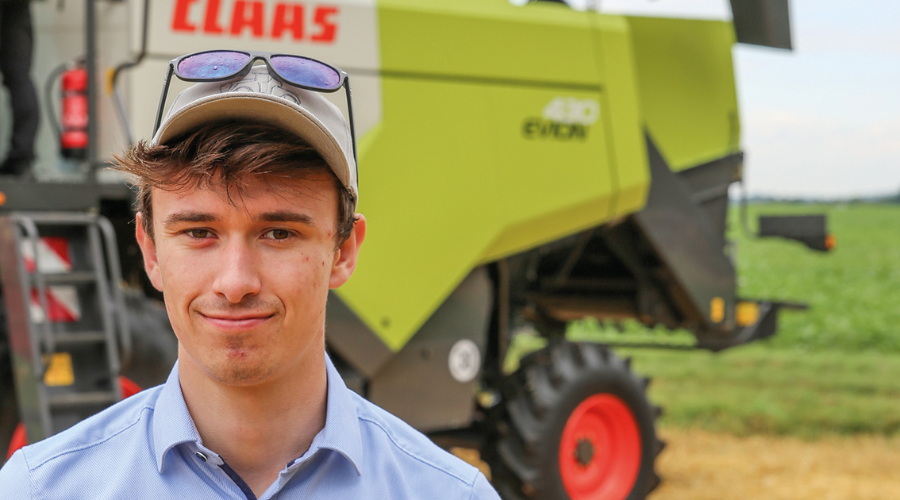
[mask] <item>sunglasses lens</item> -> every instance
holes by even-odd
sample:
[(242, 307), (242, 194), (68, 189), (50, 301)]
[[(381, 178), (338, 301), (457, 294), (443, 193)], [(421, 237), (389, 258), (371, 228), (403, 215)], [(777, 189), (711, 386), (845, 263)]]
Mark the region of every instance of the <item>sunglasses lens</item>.
[(322, 63), (308, 59), (292, 56), (271, 56), (270, 61), (272, 66), (281, 77), (297, 85), (323, 90), (336, 90), (340, 88), (341, 82), (341, 76), (336, 70)]
[(215, 52), (207, 52), (193, 55), (180, 61), (177, 68), (180, 75), (185, 78), (196, 79), (213, 79), (224, 78), (238, 73), (247, 63), (251, 59), (248, 54), (231, 51), (217, 51)]

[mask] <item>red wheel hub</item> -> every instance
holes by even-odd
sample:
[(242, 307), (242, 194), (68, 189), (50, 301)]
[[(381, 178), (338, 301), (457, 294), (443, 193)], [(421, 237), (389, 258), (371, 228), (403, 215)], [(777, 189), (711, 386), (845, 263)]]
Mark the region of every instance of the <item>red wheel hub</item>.
[(635, 417), (627, 405), (619, 398), (610, 394), (596, 394), (582, 401), (570, 415), (564, 428), (559, 453), (560, 471), (564, 487), (571, 500), (624, 500), (631, 491), (637, 479), (641, 462), (641, 437)]

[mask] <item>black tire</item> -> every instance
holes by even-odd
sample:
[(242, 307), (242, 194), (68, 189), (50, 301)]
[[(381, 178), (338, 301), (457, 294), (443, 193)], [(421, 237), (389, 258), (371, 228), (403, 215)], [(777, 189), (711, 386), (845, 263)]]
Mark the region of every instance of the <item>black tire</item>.
[[(533, 499), (548, 500), (572, 499), (564, 486), (560, 463), (562, 438), (573, 411), (589, 398), (587, 406), (598, 399), (591, 396), (601, 395), (600, 400), (617, 401), (630, 426), (632, 439), (630, 471), (639, 466), (633, 485), (627, 478), (619, 490), (629, 492), (607, 495), (599, 488), (577, 494), (575, 500), (589, 498), (609, 500), (642, 499), (660, 483), (654, 468), (654, 461), (664, 444), (656, 437), (654, 423), (660, 412), (659, 408), (651, 405), (644, 394), (649, 379), (637, 377), (629, 368), (629, 361), (617, 357), (607, 348), (596, 344), (557, 342), (522, 359), (519, 370), (510, 377), (504, 390), (504, 403), (494, 447), (485, 451), (491, 465), (494, 485), (505, 500)], [(595, 452), (591, 441), (583, 439), (577, 443), (588, 447), (584, 455), (575, 455), (580, 464), (590, 464)], [(627, 418), (629, 410), (633, 420)]]
[(127, 290), (125, 297), (126, 315), (131, 334), (132, 346), (131, 356), (123, 365), (122, 374), (137, 384), (144, 390), (165, 382), (177, 357), (178, 349), (178, 342), (170, 323), (163, 303), (143, 295), (140, 290)]

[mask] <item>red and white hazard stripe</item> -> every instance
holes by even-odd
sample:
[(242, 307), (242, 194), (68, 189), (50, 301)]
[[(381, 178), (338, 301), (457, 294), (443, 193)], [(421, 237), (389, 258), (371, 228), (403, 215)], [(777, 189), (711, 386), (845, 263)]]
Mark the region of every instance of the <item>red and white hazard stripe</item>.
[[(72, 268), (68, 239), (61, 237), (41, 237), (38, 242), (37, 247), (38, 258), (40, 265), (40, 271), (45, 274), (71, 272)], [(36, 268), (33, 247), (30, 241), (23, 241), (21, 245), (21, 249), (27, 272), (33, 273)]]
[[(61, 237), (41, 237), (38, 242), (37, 247), (38, 259), (36, 264), (32, 245), (30, 241), (22, 241), (21, 250), (26, 270), (32, 274), (39, 267), (40, 273), (49, 274), (67, 273), (73, 271), (68, 239)], [(45, 296), (48, 310), (48, 317), (51, 322), (75, 322), (81, 318), (81, 311), (76, 287), (70, 285), (48, 286)], [(39, 323), (44, 321), (44, 314), (40, 304), (39, 296), (36, 289), (31, 289), (30, 314), (33, 322)]]

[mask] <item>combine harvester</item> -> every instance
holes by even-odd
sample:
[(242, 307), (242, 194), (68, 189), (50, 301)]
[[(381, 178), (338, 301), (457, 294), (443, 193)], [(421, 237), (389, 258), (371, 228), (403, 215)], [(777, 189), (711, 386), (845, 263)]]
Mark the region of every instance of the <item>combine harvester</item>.
[[(328, 347), (350, 387), (446, 445), (479, 449), (504, 499), (641, 499), (659, 483), (653, 464), (662, 446), (653, 429), (659, 410), (646, 399), (646, 381), (604, 345), (566, 342), (566, 322), (591, 317), (603, 322), (629, 320), (694, 332), (698, 348), (720, 350), (774, 335), (781, 303), (740, 298), (726, 232), (729, 186), (743, 178), (732, 52), (735, 41), (791, 48), (787, 3), (779, 0), (732, 0), (734, 21), (636, 17), (578, 10), (559, 2), (511, 3), (507, 0), (328, 0), (324, 3), (271, 0), (164, 0), (97, 3), (80, 2), (33, 4), (42, 47), (37, 75), (54, 76), (83, 69), (77, 64), (51, 71), (56, 62), (86, 53), (84, 87), (89, 111), (82, 151), (84, 178), (38, 182), (0, 181), (0, 267), (4, 314), (0, 329), (0, 443), (35, 441), (65, 428), (138, 389), (122, 373), (144, 386), (162, 382), (174, 358), (174, 337), (145, 277), (132, 234), (131, 194), (121, 179), (96, 174), (112, 153), (133, 138), (148, 138), (166, 62), (177, 55), (216, 48), (292, 52), (328, 61), (348, 71), (353, 83), (360, 163), (361, 207), (371, 227), (356, 276), (328, 299)], [(817, 249), (827, 248), (824, 217), (768, 220), (768, 233), (798, 239)], [(503, 371), (508, 349), (524, 326), (549, 339), (546, 347), (523, 358), (514, 374)], [(56, 140), (43, 142), (42, 159), (57, 162)], [(100, 95), (101, 82), (115, 86), (114, 100)], [(68, 116), (64, 134), (81, 123)]]

